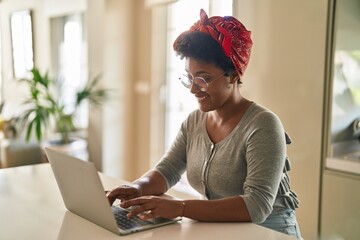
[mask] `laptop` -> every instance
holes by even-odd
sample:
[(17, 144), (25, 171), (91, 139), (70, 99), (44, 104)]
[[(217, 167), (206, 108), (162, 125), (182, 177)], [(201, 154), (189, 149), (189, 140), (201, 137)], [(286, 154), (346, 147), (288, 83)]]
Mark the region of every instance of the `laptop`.
[(118, 235), (124, 235), (174, 223), (182, 218), (170, 219), (158, 217), (144, 221), (137, 217), (129, 219), (126, 215), (128, 210), (115, 205), (110, 207), (108, 200), (105, 195), (105, 191), (103, 187), (97, 171), (93, 163), (85, 161), (49, 148), (45, 148), (46, 154), (52, 169), (66, 208), (70, 211)]

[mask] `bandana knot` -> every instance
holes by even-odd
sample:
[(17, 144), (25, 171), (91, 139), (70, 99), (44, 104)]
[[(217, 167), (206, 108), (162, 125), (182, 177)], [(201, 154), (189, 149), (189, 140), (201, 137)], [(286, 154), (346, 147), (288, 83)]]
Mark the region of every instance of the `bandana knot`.
[(251, 52), (251, 48), (253, 43), (251, 39), (251, 32), (247, 30), (243, 24), (235, 18), (231, 16), (227, 16), (223, 17), (215, 16), (209, 18), (205, 11), (202, 8), (200, 11), (200, 18), (189, 30), (190, 32), (197, 31), (203, 32), (208, 34), (215, 40), (219, 43), (223, 50), (225, 55), (231, 59), (239, 75), (242, 76), (248, 64)]

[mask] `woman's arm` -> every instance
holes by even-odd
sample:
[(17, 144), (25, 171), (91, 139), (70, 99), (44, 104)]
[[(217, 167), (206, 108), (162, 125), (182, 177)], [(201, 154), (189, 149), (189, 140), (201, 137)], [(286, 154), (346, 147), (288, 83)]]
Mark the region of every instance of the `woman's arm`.
[(241, 196), (236, 196), (215, 200), (188, 200), (182, 201), (185, 203), (183, 215), (189, 218), (200, 221), (211, 222), (251, 222), (251, 218), (248, 211), (244, 201)]
[(142, 196), (159, 195), (164, 194), (167, 190), (167, 185), (165, 180), (161, 174), (154, 170), (150, 170), (150, 171), (146, 173), (141, 177), (133, 182), (134, 185), (139, 189), (141, 193), (140, 195)]
[(127, 216), (131, 217), (140, 214), (141, 219), (147, 219), (159, 216), (169, 218), (173, 218), (181, 216), (187, 217), (195, 220), (207, 222), (250, 222), (251, 218), (244, 201), (240, 196), (236, 196), (232, 197), (215, 200), (171, 200), (153, 196), (145, 196), (122, 202), (120, 206), (126, 208), (133, 206), (138, 206)]

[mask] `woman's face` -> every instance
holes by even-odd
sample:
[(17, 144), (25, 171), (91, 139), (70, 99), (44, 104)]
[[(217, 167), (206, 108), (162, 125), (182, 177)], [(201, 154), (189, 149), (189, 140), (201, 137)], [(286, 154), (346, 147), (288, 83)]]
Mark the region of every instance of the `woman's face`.
[(213, 64), (211, 64), (196, 60), (192, 58), (185, 58), (185, 69), (189, 77), (193, 78), (198, 77), (203, 77), (208, 83), (209, 81), (206, 91), (202, 91), (197, 88), (193, 83), (189, 91), (195, 96), (197, 100), (199, 105), (199, 109), (204, 112), (207, 112), (220, 109), (229, 99), (232, 95), (236, 86), (234, 87), (236, 84), (230, 84), (233, 82), (229, 76), (225, 76), (225, 72)]

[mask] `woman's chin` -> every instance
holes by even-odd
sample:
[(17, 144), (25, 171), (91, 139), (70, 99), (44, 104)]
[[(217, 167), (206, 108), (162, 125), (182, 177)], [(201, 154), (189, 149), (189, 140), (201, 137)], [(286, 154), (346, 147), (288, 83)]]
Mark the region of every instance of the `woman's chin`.
[(208, 112), (214, 109), (211, 108), (207, 105), (199, 103), (198, 105), (198, 109), (203, 112)]

